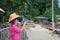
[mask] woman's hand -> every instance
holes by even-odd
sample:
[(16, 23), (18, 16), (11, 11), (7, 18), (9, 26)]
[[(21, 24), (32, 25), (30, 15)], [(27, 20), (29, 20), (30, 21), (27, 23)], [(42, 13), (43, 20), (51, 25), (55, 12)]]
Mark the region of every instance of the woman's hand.
[(22, 31), (26, 25), (26, 23), (27, 22), (23, 21), (21, 27)]
[(26, 26), (26, 22), (23, 22), (23, 25)]

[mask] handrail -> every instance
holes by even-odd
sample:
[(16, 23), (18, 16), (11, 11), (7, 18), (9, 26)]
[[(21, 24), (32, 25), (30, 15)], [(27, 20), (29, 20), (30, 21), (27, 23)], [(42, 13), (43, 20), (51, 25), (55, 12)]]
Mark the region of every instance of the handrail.
[(0, 30), (0, 40), (9, 40), (9, 36), (10, 36), (9, 32), (8, 28), (9, 30), (9, 27), (1, 29)]
[(10, 27), (8, 27), (6, 28), (0, 29), (0, 32), (8, 28)]

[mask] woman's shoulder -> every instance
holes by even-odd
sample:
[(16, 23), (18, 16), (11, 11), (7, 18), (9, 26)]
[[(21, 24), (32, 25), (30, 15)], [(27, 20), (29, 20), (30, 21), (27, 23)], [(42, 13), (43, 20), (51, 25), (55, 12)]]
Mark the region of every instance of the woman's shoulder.
[(16, 24), (10, 23), (9, 24), (10, 27), (15, 25)]

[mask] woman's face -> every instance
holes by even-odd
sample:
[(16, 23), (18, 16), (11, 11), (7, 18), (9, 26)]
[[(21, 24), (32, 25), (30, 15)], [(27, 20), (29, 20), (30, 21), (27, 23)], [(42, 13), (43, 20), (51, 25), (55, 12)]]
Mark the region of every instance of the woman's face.
[(15, 23), (18, 22), (18, 18), (17, 20), (16, 18)]
[(18, 19), (16, 19), (15, 22), (16, 26), (18, 23)]

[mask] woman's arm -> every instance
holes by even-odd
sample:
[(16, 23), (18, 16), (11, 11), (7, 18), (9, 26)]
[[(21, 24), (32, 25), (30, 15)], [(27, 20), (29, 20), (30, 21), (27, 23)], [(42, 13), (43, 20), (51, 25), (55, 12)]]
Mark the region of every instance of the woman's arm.
[(22, 23), (19, 27), (22, 31), (26, 25), (26, 22), (22, 21)]
[(16, 32), (22, 32), (22, 30), (15, 25), (14, 25), (10, 28)]

